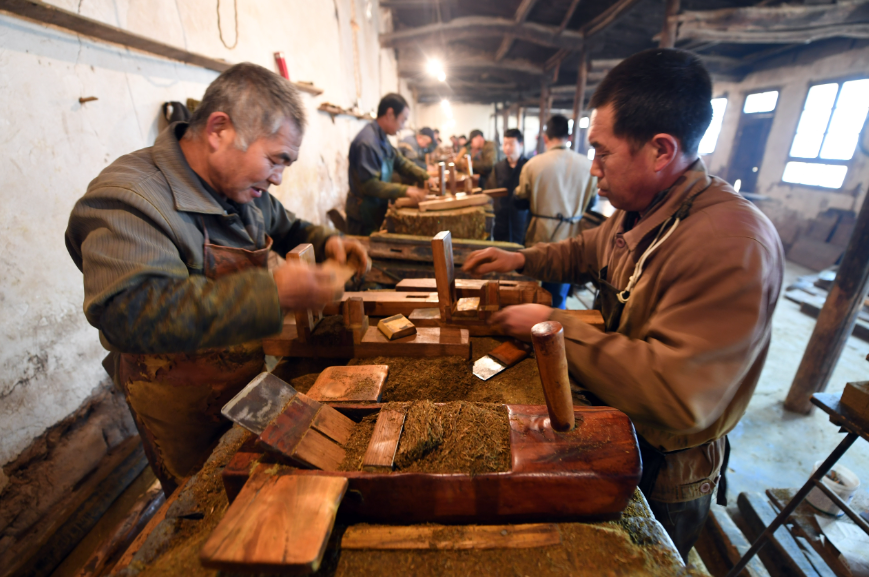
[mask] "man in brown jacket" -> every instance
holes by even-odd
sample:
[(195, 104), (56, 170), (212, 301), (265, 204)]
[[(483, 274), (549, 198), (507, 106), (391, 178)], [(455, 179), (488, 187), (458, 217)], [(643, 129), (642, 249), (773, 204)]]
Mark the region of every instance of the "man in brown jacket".
[(551, 282), (574, 282), (587, 273), (596, 277), (599, 291), (595, 306), (605, 315), (606, 332), (599, 331), (556, 310), (540, 305), (520, 305), (502, 309), (495, 319), (509, 333), (528, 339), (532, 325), (551, 318), (563, 324), (570, 373), (582, 385), (585, 399), (619, 408), (632, 418), (640, 440), (644, 469), (640, 485), (655, 514), (685, 558), (708, 515), (713, 490), (719, 485), (719, 503), (726, 493), (720, 475), (726, 471), (727, 437), (747, 408), (769, 349), (772, 315), (781, 289), (784, 253), (778, 236), (769, 220), (724, 181), (708, 175), (696, 149), (711, 119), (711, 82), (698, 57), (680, 50), (654, 49), (629, 57), (609, 73), (595, 93), (589, 139), (596, 152), (591, 173), (599, 179), (600, 192), (619, 210), (601, 226), (557, 243), (537, 245), (514, 254), (489, 248), (471, 255), (463, 268), (474, 273), (515, 270)]

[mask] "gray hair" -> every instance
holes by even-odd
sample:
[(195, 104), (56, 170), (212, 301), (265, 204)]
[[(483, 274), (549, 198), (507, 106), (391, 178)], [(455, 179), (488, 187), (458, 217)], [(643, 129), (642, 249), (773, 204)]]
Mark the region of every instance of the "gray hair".
[(267, 137), (277, 133), (284, 121), (290, 119), (294, 121), (300, 131), (304, 133), (306, 122), (305, 110), (298, 91), (289, 81), (259, 65), (247, 62), (237, 64), (223, 72), (209, 85), (201, 102), (196, 108), (190, 120), (185, 138), (193, 138), (203, 130), (211, 113), (224, 111), (230, 118), (237, 135), (235, 146), (245, 151), (251, 143), (263, 136)]

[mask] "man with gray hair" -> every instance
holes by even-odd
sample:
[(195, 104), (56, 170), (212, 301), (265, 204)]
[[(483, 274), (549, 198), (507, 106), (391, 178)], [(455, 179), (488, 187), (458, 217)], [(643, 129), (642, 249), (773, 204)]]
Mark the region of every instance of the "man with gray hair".
[(325, 269), (289, 263), (270, 271), (266, 268), (269, 250), (283, 256), (300, 243), (312, 243), (318, 262), (328, 258), (354, 264), (361, 273), (370, 263), (361, 245), (294, 217), (267, 189), (281, 183), (283, 170), (297, 160), (305, 126), (305, 113), (298, 93), (288, 81), (257, 65), (242, 62), (221, 74), (209, 87), (189, 123), (174, 123), (159, 135), (154, 145), (119, 158), (99, 174), (72, 210), (66, 234), (67, 249), (84, 276), (84, 312), (89, 322), (100, 331), (101, 344), (110, 351), (104, 365), (125, 393), (150, 461), (168, 496), (180, 480), (196, 471), (229, 423), (220, 416), (220, 408), (264, 368), (261, 338), (281, 332), (284, 313), (287, 309), (320, 307), (341, 297), (343, 285)]

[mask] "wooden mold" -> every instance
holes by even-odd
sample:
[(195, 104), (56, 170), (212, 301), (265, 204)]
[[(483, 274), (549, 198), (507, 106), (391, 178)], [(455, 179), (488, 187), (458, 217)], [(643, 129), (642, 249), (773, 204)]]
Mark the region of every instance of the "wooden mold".
[[(568, 433), (554, 432), (545, 406), (508, 405), (512, 462), (511, 471), (476, 475), (454, 474), (351, 472), (326, 472), (314, 470), (294, 470), (292, 474), (302, 476), (342, 476), (348, 480), (350, 495), (341, 506), (341, 513), (354, 521), (393, 523), (505, 523), (545, 521), (551, 522), (617, 518), (628, 502), (640, 478), (641, 466), (636, 437), (632, 424), (624, 413), (607, 407), (574, 407), (576, 428)], [(257, 453), (256, 447), (247, 446), (238, 452), (222, 473), (228, 498), (233, 499), (254, 470), (270, 467), (269, 457)], [(368, 407), (368, 413), (379, 411), (380, 407)], [(384, 438), (394, 438), (394, 432)]]
[(377, 328), (390, 341), (400, 338), (416, 334), (416, 326), (403, 315), (399, 314), (379, 320)]
[(313, 386), (308, 392), (308, 397), (319, 402), (379, 402), (381, 397), (382, 389), (387, 379), (388, 365), (363, 365), (361, 366), (339, 366), (329, 367), (321, 372)]

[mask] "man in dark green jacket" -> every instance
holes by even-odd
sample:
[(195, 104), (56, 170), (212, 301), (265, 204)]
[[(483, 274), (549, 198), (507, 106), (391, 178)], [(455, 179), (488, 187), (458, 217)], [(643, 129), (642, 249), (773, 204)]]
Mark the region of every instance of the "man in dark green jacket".
[[(377, 119), (364, 127), (350, 145), (348, 174), (350, 188), (346, 204), (348, 232), (355, 235), (368, 235), (380, 229), (390, 201), (402, 197), (408, 197), (417, 202), (425, 199), (427, 192), (424, 187), (429, 176), (425, 170), (417, 166), (398, 152), (387, 139), (387, 135), (394, 135), (403, 127), (409, 116), (410, 110), (406, 101), (400, 94), (389, 93), (379, 102)], [(392, 182), (393, 172), (416, 181), (417, 187)]]

